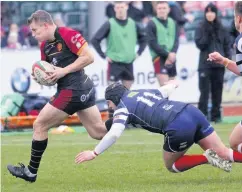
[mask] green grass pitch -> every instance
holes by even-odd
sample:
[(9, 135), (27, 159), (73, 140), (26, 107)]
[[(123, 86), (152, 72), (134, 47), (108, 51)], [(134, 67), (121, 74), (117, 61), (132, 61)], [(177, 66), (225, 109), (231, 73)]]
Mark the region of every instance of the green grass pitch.
[[(11, 163), (15, 164), (21, 162), (28, 165), (32, 137), (31, 134), (6, 136), (2, 134), (1, 139), (1, 190), (4, 192), (117, 192), (121, 191), (126, 192), (161, 192), (165, 191), (174, 192), (230, 192), (241, 191), (242, 177), (242, 164), (233, 164), (232, 173), (227, 173), (222, 171), (209, 165), (203, 165), (182, 173), (170, 173), (164, 166), (162, 155), (163, 136), (158, 134), (153, 134), (144, 130), (136, 129), (131, 130), (126, 130), (116, 144), (103, 154), (99, 156), (96, 160), (79, 165), (74, 164), (74, 159), (78, 152), (87, 149), (93, 149), (98, 142), (92, 139), (85, 133), (76, 133), (68, 135), (50, 135), (48, 146), (41, 163), (37, 180), (35, 183), (28, 183), (9, 174), (6, 168), (7, 164)], [(216, 130), (224, 142), (228, 147), (228, 137), (235, 124), (223, 124), (215, 126)], [(195, 144), (188, 152), (188, 154), (200, 154), (204, 152)]]

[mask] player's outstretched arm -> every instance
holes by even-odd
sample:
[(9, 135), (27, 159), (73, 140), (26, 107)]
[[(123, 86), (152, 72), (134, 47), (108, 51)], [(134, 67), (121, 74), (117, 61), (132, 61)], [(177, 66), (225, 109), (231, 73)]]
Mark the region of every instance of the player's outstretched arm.
[(209, 58), (207, 60), (216, 62), (217, 63), (223, 65), (229, 70), (238, 75), (242, 75), (242, 69), (240, 70), (236, 63), (236, 62), (233, 61), (227, 58), (223, 57), (220, 53), (216, 52), (214, 52), (209, 54)]
[(102, 153), (114, 144), (119, 137), (120, 137), (123, 132), (125, 128), (125, 125), (120, 123), (114, 123), (111, 128), (110, 130), (103, 138), (95, 148), (93, 151), (87, 150), (89, 151), (84, 151), (78, 154), (75, 158), (75, 163), (79, 164), (85, 162), (85, 161), (89, 161), (95, 159), (95, 157)]
[(180, 84), (175, 80), (171, 80), (167, 82), (166, 81), (165, 85), (161, 86), (158, 90), (159, 90), (164, 98), (168, 98), (174, 91), (178, 86)]

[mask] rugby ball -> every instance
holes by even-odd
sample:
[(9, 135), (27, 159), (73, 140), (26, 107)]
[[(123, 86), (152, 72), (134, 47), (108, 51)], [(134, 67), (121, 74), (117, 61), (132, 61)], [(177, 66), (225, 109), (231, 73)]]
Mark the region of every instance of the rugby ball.
[(48, 86), (52, 86), (57, 83), (55, 82), (50, 81), (52, 80), (46, 80), (47, 76), (48, 78), (48, 73), (47, 75), (46, 71), (51, 71), (55, 70), (54, 66), (45, 61), (41, 61), (43, 60), (39, 61), (38, 61), (33, 64), (32, 68), (32, 72), (34, 76), (37, 80), (38, 83), (42, 85)]

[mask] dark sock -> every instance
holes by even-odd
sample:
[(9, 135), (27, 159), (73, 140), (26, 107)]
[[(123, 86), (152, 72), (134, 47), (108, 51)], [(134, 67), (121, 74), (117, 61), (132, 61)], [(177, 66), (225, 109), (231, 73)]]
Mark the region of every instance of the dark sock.
[(34, 140), (32, 142), (31, 157), (28, 167), (29, 171), (33, 174), (37, 174), (37, 173), (40, 163), (42, 156), (47, 146), (48, 140), (48, 139), (40, 141)]
[(109, 131), (111, 128), (113, 122), (113, 118), (109, 118), (105, 123), (106, 129)]

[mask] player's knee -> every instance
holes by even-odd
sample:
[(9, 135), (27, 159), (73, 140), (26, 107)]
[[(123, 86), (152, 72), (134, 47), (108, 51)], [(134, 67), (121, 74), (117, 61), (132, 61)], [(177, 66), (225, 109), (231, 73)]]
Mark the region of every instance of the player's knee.
[(94, 138), (92, 139), (100, 140), (104, 137), (107, 132), (107, 129), (104, 122), (101, 121), (101, 122), (93, 124), (90, 124), (85, 126), (88, 131), (90, 137)]
[(42, 121), (39, 121), (38, 119), (34, 121), (33, 126), (33, 130), (35, 133), (40, 132), (40, 133), (44, 131), (45, 129), (44, 125), (42, 125), (44, 124), (40, 122)]
[(41, 123), (37, 120), (35, 120), (33, 124), (33, 129), (35, 130), (39, 129), (39, 128), (41, 125)]
[(238, 150), (238, 145), (231, 140), (229, 141), (230, 147), (230, 148), (236, 151)]
[(165, 166), (168, 171), (174, 173), (176, 173), (173, 168), (172, 165), (174, 165), (170, 162), (172, 161), (166, 162), (165, 160)]
[(234, 150), (237, 150), (237, 145), (234, 141), (234, 138), (231, 136), (230, 135), (229, 142), (230, 148)]
[(100, 123), (97, 125), (96, 124), (97, 128), (96, 130), (98, 130), (96, 134), (96, 138), (97, 140), (101, 140), (106, 134), (108, 132), (108, 128), (107, 128), (105, 123), (104, 122)]
[(236, 145), (230, 145), (230, 148), (235, 151), (238, 151), (238, 146)]
[(104, 137), (105, 134), (93, 133), (94, 134), (90, 134), (90, 135), (93, 139), (100, 140)]
[(95, 134), (93, 134), (92, 138), (97, 140), (101, 140), (105, 135), (107, 133), (106, 129), (105, 131), (102, 131)]
[(178, 173), (174, 170), (173, 170), (172, 166), (166, 166), (166, 168), (169, 172), (174, 173)]

